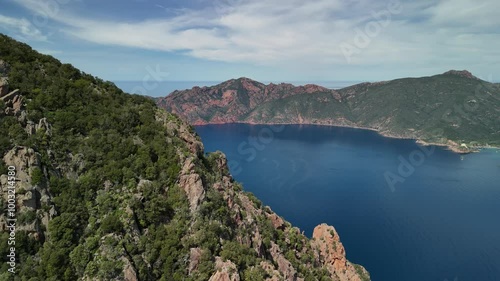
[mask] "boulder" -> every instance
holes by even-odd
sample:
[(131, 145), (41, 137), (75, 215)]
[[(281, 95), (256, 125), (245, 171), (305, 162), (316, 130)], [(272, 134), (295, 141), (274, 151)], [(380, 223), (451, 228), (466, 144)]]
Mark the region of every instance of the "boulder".
[(238, 270), (235, 264), (229, 260), (224, 262), (222, 260), (220, 257), (216, 257), (216, 271), (211, 277), (208, 281), (240, 281), (240, 277), (238, 273)]

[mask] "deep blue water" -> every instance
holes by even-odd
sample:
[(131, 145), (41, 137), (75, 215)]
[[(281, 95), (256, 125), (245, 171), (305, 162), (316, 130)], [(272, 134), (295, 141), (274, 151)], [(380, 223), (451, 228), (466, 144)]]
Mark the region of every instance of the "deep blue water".
[[(304, 126), (296, 125), (278, 126), (230, 124), (201, 126), (195, 127), (204, 142), (206, 152), (220, 150), (226, 154), (235, 179), (243, 183), (245, 190), (252, 192), (275, 211), (310, 236), (314, 227), (323, 222), (333, 225), (339, 233), (349, 259), (366, 267), (375, 281), (499, 281), (500, 275), (500, 152), (493, 149), (467, 155), (463, 157), (439, 147), (420, 148), (414, 141), (385, 138), (372, 131), (324, 126)], [(401, 177), (391, 188), (384, 176), (391, 172), (392, 178)], [(412, 167), (397, 172), (402, 160)]]

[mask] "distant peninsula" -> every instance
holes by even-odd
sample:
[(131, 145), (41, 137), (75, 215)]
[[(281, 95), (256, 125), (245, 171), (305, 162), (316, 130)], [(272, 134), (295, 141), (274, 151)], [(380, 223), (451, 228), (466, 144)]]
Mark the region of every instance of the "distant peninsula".
[(423, 144), (445, 146), (457, 153), (470, 153), (485, 147), (500, 147), (500, 84), (491, 83), (477, 78), (468, 71), (451, 70), (442, 74), (428, 77), (399, 79), (373, 83), (363, 83), (336, 90), (312, 84), (297, 86), (288, 83), (274, 84), (265, 84), (246, 78), (232, 79), (212, 87), (195, 87), (189, 90), (175, 91), (165, 97), (156, 100), (157, 105), (177, 115), (191, 124), (196, 125), (234, 123), (263, 124), (308, 124), (340, 126), (374, 130), (387, 137), (414, 139)]

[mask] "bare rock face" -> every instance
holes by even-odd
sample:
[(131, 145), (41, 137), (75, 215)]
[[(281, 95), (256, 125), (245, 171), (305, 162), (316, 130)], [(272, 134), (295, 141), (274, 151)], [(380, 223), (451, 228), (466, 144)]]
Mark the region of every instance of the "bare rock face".
[[(16, 146), (9, 151), (4, 155), (3, 160), (6, 165), (15, 167), (15, 172), (16, 184), (15, 188), (16, 194), (16, 204), (18, 213), (31, 212), (35, 212), (43, 218), (39, 221), (37, 220), (18, 225), (18, 229), (26, 231), (37, 240), (45, 235), (40, 225), (41, 222), (47, 230), (49, 220), (57, 214), (53, 206), (47, 213), (40, 209), (42, 205), (50, 206), (52, 197), (44, 185), (32, 183), (32, 177), (34, 169), (40, 169), (40, 154), (36, 152), (32, 149), (27, 147)], [(0, 193), (4, 198), (5, 202), (7, 198), (7, 175), (0, 175)], [(0, 230), (5, 228), (3, 216), (5, 215), (0, 213)]]
[(31, 183), (31, 178), (29, 174), (31, 169), (29, 168), (38, 167), (40, 163), (40, 155), (30, 148), (17, 146), (12, 149), (6, 153), (3, 159), (7, 166), (12, 166), (16, 167), (16, 176), (18, 181), (22, 183)]
[(285, 226), (283, 219), (276, 214), (274, 213), (270, 213), (272, 214), (267, 214), (268, 218), (271, 220), (272, 224), (273, 225), (275, 229), (280, 229), (282, 230), (286, 227)]
[(49, 136), (52, 136), (52, 127), (50, 123), (49, 124), (46, 118), (41, 118), (43, 119), (40, 119), (38, 124), (35, 127), (35, 129), (37, 132), (41, 130), (44, 130), (45, 134)]
[(190, 209), (192, 213), (196, 211), (201, 201), (204, 197), (205, 191), (202, 180), (199, 174), (194, 171), (194, 159), (191, 157), (185, 160), (179, 179), (179, 185), (183, 188), (186, 193), (188, 200), (190, 204)]
[(461, 77), (472, 79), (479, 79), (476, 77), (470, 72), (466, 70), (451, 70), (444, 73), (444, 74), (460, 76)]
[(281, 250), (278, 245), (273, 242), (271, 242), (271, 246), (270, 253), (274, 261), (277, 263), (279, 272), (281, 273), (286, 281), (297, 281), (297, 273), (295, 269), (291, 263), (285, 258)]
[[(357, 272), (355, 267), (346, 259), (345, 250), (340, 240), (339, 236), (333, 227), (325, 224), (321, 224), (314, 229), (313, 234), (313, 241), (311, 241), (312, 246), (318, 250), (319, 258), (322, 263), (324, 263), (329, 272), (333, 275), (337, 275), (340, 281), (363, 281)], [(360, 267), (358, 268), (367, 276), (369, 275), (364, 268)]]
[(121, 259), (124, 264), (124, 267), (123, 271), (124, 279), (126, 281), (138, 281), (137, 273), (131, 262), (126, 258), (123, 258)]
[(236, 266), (233, 262), (229, 261), (225, 261), (224, 263), (220, 257), (216, 257), (216, 263), (215, 265), (216, 271), (211, 277), (208, 281), (240, 281), (240, 277)]
[(193, 272), (198, 269), (198, 266), (201, 258), (202, 252), (201, 248), (191, 248), (190, 251), (190, 261), (188, 269), (188, 272), (191, 276), (192, 272)]
[(253, 248), (259, 256), (263, 256), (265, 253), (265, 248), (263, 244), (263, 239), (258, 229), (257, 229), (254, 234), (252, 238), (252, 243)]
[(21, 95), (17, 95), (13, 97), (12, 102), (12, 106), (14, 114), (14, 115), (18, 116), (23, 109), (24, 111), (24, 106), (25, 100), (23, 96)]
[(0, 60), (0, 76), (7, 76), (8, 73), (10, 69), (9, 65), (4, 61), (2, 60)]
[(0, 77), (0, 97), (1, 97), (5, 96), (8, 92), (9, 90), (8, 79), (5, 77)]
[(32, 121), (27, 121), (27, 123), (25, 129), (25, 130), (29, 136), (34, 135), (36, 132), (36, 126), (34, 122)]
[(6, 95), (8, 93), (9, 89), (8, 80), (7, 75), (9, 71), (9, 67), (6, 62), (5, 62), (2, 60), (0, 60), (0, 97), (2, 97)]

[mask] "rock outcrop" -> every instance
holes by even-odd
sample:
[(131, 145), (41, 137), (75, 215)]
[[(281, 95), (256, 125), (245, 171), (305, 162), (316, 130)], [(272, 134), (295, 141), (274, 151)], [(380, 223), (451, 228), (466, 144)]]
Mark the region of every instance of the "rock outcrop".
[[(30, 212), (37, 214), (41, 219), (35, 219), (31, 221), (27, 221), (20, 223), (17, 230), (23, 230), (28, 232), (30, 236), (40, 239), (46, 235), (41, 226), (46, 230), (48, 226), (48, 222), (57, 214), (52, 204), (52, 196), (44, 183), (45, 181), (43, 173), (40, 174), (43, 168), (40, 161), (40, 154), (34, 151), (32, 148), (16, 146), (7, 152), (3, 158), (4, 165), (15, 167), (16, 174), (15, 176), (16, 180), (15, 191), (16, 191), (17, 211), (18, 215)], [(7, 202), (8, 195), (7, 190), (7, 175), (0, 175), (0, 187), (4, 202)], [(4, 212), (0, 216), (0, 229), (5, 230), (5, 225)], [(35, 173), (43, 178), (35, 183), (32, 180)], [(42, 205), (49, 209), (43, 210)]]
[(8, 78), (7, 78), (9, 70), (9, 67), (7, 63), (2, 60), (0, 60), (0, 98), (4, 96), (8, 93), (9, 89)]
[(5, 77), (0, 77), (0, 97), (1, 97), (5, 96), (8, 92), (9, 89), (8, 84), (8, 79)]
[(479, 79), (470, 72), (466, 70), (451, 70), (446, 72), (443, 74), (454, 75), (470, 79)]
[(368, 272), (363, 267), (358, 267), (358, 269), (351, 263), (347, 260), (345, 250), (341, 242), (338, 234), (334, 228), (325, 224), (321, 224), (314, 229), (313, 236), (313, 240), (311, 243), (313, 248), (317, 249), (320, 260), (332, 274), (338, 275), (339, 281), (360, 281), (369, 280)]
[(198, 247), (196, 248), (191, 248), (190, 251), (190, 260), (188, 269), (188, 273), (191, 274), (196, 270), (198, 269), (198, 265), (199, 265), (202, 253), (202, 249)]
[(210, 277), (209, 281), (240, 281), (240, 277), (236, 266), (233, 262), (229, 261), (222, 261), (221, 257), (216, 257), (215, 268), (216, 268), (216, 272)]
[(189, 201), (191, 211), (194, 212), (203, 198), (205, 192), (201, 176), (194, 171), (195, 166), (193, 162), (193, 158), (187, 158), (184, 162), (180, 177), (179, 178), (179, 184), (185, 191)]
[(290, 261), (286, 259), (280, 247), (273, 242), (271, 242), (271, 246), (270, 251), (269, 251), (274, 261), (277, 265), (277, 269), (286, 281), (297, 281), (304, 280), (301, 278), (297, 278), (297, 272), (296, 270), (290, 262)]

